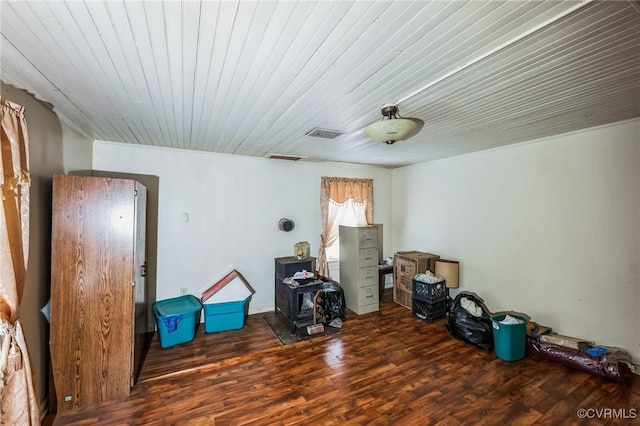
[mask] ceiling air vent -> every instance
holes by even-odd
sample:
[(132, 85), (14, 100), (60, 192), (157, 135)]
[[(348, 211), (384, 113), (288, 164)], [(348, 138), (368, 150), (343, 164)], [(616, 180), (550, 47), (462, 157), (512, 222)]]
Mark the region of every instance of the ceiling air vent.
[(317, 137), (329, 139), (332, 139), (343, 134), (343, 132), (333, 130), (317, 128), (315, 128), (306, 133), (306, 135), (313, 137)]
[(307, 158), (298, 156), (281, 154), (270, 154), (266, 157), (273, 159), (296, 161), (300, 160), (302, 158)]

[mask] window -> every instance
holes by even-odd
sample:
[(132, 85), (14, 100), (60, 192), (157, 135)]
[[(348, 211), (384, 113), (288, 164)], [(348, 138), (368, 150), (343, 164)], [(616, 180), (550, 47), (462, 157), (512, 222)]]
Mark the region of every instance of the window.
[(318, 269), (319, 275), (330, 278), (327, 260), (338, 258), (339, 254), (339, 244), (338, 239), (339, 225), (365, 225), (373, 223), (373, 179), (360, 179), (329, 177), (321, 177), (321, 215), (322, 225), (321, 246), (318, 258)]
[[(339, 225), (358, 226), (367, 224), (365, 213), (365, 209), (363, 203), (355, 203), (352, 198), (340, 204), (332, 201), (329, 202), (329, 217), (335, 217), (335, 231), (339, 233)], [(339, 260), (339, 236), (336, 236), (336, 238), (332, 245), (326, 247), (326, 252), (327, 260)]]

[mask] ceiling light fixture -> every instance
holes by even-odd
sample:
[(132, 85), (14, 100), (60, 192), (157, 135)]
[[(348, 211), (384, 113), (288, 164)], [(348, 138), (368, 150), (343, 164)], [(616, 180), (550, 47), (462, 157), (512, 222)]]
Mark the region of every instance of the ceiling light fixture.
[(416, 122), (412, 120), (399, 117), (398, 111), (398, 107), (394, 105), (383, 106), (381, 111), (384, 119), (368, 126), (364, 130), (366, 136), (375, 141), (379, 142), (383, 142), (387, 144), (392, 144), (399, 140), (405, 139), (414, 131), (417, 126)]

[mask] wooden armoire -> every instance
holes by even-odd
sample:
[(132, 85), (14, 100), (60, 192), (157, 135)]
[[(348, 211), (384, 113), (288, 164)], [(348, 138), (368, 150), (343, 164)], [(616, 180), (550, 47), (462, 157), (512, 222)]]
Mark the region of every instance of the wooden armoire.
[(51, 323), (50, 346), (53, 384), (57, 411), (66, 411), (129, 395), (142, 363), (147, 325), (147, 308), (145, 286), (145, 232), (146, 188), (135, 180), (85, 176), (55, 175), (53, 180), (52, 225), (51, 302)]

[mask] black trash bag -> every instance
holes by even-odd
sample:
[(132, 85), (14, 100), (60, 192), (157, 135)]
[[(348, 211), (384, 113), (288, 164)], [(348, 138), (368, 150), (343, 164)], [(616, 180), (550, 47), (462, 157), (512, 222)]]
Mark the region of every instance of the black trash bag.
[[(489, 352), (493, 350), (493, 335), (491, 319), (490, 318), (491, 314), (485, 305), (483, 300), (476, 294), (472, 292), (461, 292), (455, 298), (450, 306), (448, 323), (446, 327), (453, 337), (466, 342), (477, 346)], [(464, 308), (461, 304), (463, 297), (475, 303), (482, 310), (482, 314), (478, 316), (473, 315)]]
[(331, 280), (323, 284), (323, 291), (322, 295), (323, 299), (323, 305), (326, 321), (329, 322), (337, 318), (343, 321), (345, 320), (345, 304), (344, 293), (341, 287)]

